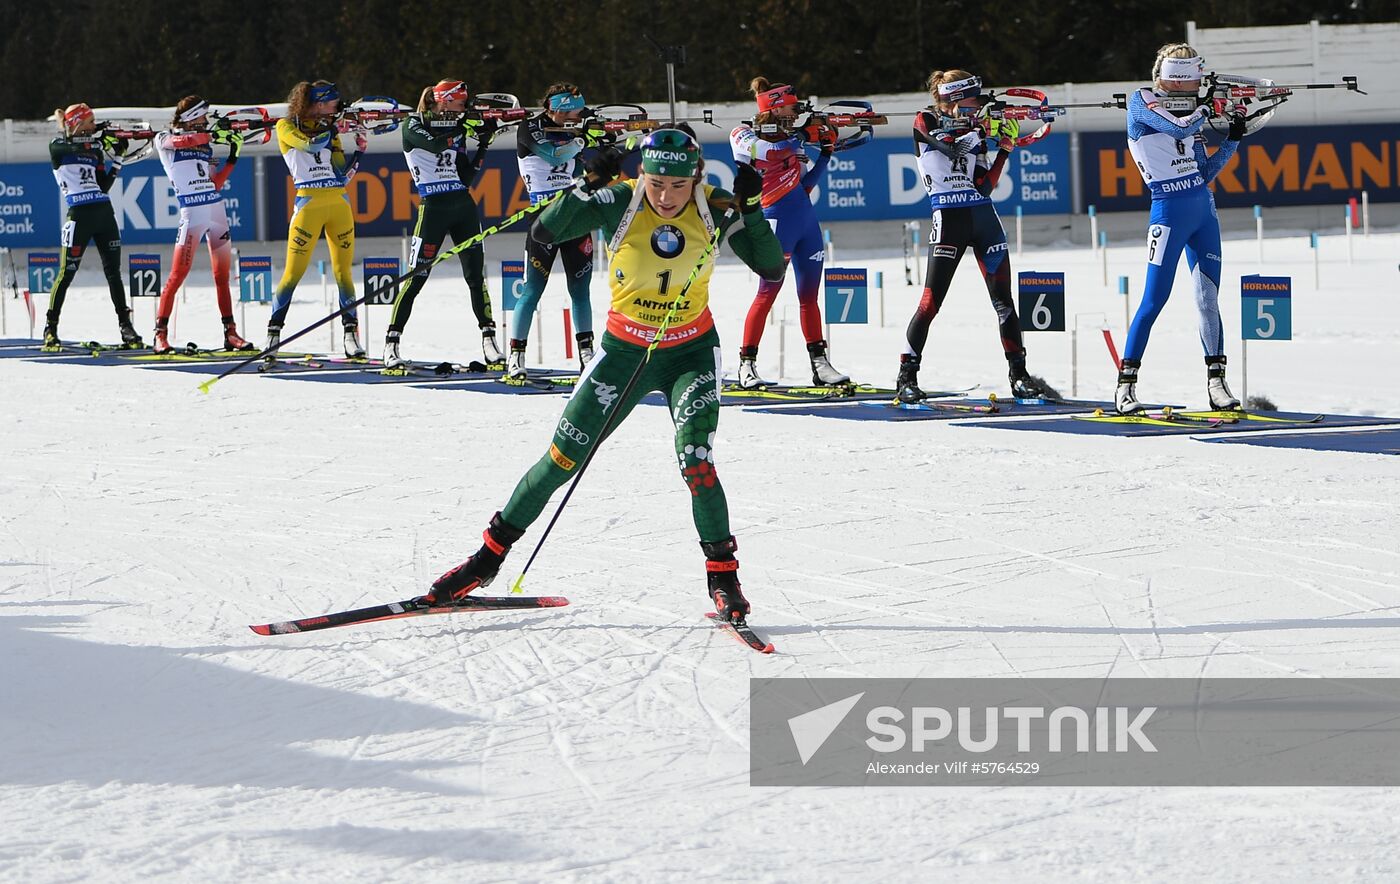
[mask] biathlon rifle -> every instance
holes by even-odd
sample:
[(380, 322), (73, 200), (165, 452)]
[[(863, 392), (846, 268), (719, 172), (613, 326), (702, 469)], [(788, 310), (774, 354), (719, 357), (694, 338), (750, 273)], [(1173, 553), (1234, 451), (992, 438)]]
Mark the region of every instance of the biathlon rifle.
[[(761, 135), (790, 134), (799, 136), (804, 142), (815, 145), (826, 143), (832, 145), (833, 153), (863, 145), (873, 139), (873, 126), (889, 123), (888, 115), (876, 113), (870, 101), (860, 100), (836, 100), (818, 108), (805, 101), (796, 103), (796, 116), (788, 123), (771, 122), (759, 124), (752, 119), (742, 121)], [(835, 130), (835, 135), (823, 138), (823, 129)], [(844, 128), (856, 130), (843, 135), (840, 130)]]
[(584, 109), (583, 114), (579, 120), (544, 126), (542, 130), (548, 132), (557, 132), (590, 138), (600, 143), (613, 143), (626, 133), (645, 133), (659, 129), (672, 127), (681, 122), (697, 122), (716, 126), (713, 110), (703, 109), (701, 117), (681, 117), (674, 120), (661, 120), (652, 118), (646, 108), (640, 104), (620, 103), (610, 103)]
[(250, 107), (221, 112), (211, 111), (208, 115), (207, 132), (230, 131), (243, 133), (245, 141), (254, 138), (260, 138), (259, 143), (268, 143), (279, 119), (271, 115), (265, 107)]
[[(390, 97), (368, 96), (354, 102), (339, 112), (338, 119), (350, 121), (355, 128), (374, 134), (384, 134), (396, 130), (407, 117), (416, 112)], [(454, 124), (461, 120), (479, 123), (493, 120), (499, 128), (518, 123), (529, 117), (531, 111), (521, 107), (516, 96), (506, 93), (484, 93), (474, 96), (472, 105), (463, 113), (435, 112), (434, 118)]]
[[(156, 133), (147, 122), (104, 120), (96, 123), (94, 132), (83, 135), (65, 135), (67, 140), (75, 144), (94, 146), (107, 151), (121, 164), (133, 163), (142, 159), (151, 152)], [(129, 142), (141, 142), (132, 148)]]
[(66, 135), (67, 140), (79, 144), (100, 144), (106, 139), (116, 138), (130, 141), (151, 140), (157, 135), (148, 122), (140, 122), (111, 120), (96, 122), (93, 132), (83, 135)]
[(1282, 104), (1299, 91), (1326, 89), (1341, 89), (1367, 95), (1360, 89), (1357, 76), (1344, 76), (1337, 82), (1293, 84), (1278, 84), (1270, 79), (1212, 72), (1203, 78), (1201, 93), (1193, 95), (1159, 97), (1159, 102), (1165, 110), (1177, 114), (1193, 112), (1197, 107), (1209, 105), (1215, 113), (1208, 122), (1218, 132), (1228, 131), (1229, 116), (1244, 116), (1247, 135), (1262, 128)]
[[(980, 120), (1035, 120), (1042, 124), (1034, 131), (1018, 137), (1015, 143), (1017, 147), (1028, 146), (1050, 133), (1054, 120), (1072, 110), (1109, 108), (1127, 109), (1127, 94), (1117, 93), (1108, 101), (1061, 104), (1051, 104), (1046, 93), (1038, 89), (1014, 87), (1000, 91), (990, 90), (979, 98), (982, 103), (978, 116)], [(1011, 102), (1006, 99), (1018, 99), (1029, 100), (1032, 104), (1023, 101)]]

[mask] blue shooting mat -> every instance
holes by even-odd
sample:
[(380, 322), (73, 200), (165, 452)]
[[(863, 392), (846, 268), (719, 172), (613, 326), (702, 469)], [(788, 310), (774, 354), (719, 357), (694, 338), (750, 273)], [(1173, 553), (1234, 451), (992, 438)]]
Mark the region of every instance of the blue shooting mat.
[(1400, 426), (1373, 429), (1332, 432), (1316, 429), (1296, 432), (1232, 438), (1218, 437), (1205, 438), (1197, 441), (1212, 442), (1222, 442), (1281, 448), (1400, 455)]
[(913, 421), (933, 421), (977, 418), (1002, 419), (1010, 417), (1083, 413), (1091, 412), (1096, 408), (1112, 408), (1112, 403), (1089, 401), (1037, 404), (1017, 403), (1013, 400), (999, 400), (996, 404), (997, 412), (972, 412), (971, 407), (988, 407), (986, 400), (949, 400), (945, 402), (921, 403), (913, 405), (897, 404), (888, 401), (872, 402), (835, 402), (816, 405), (795, 405), (752, 407), (745, 409), (750, 412), (769, 414), (789, 414), (824, 417), (846, 420), (894, 422)]
[[(271, 378), (339, 384), (373, 385), (390, 384), (411, 384), (455, 389), (467, 383), (483, 384), (500, 382), (502, 371), (476, 372), (457, 372), (453, 374), (439, 376), (429, 367), (416, 366), (413, 373), (405, 375), (384, 375), (378, 366), (357, 365), (358, 371), (347, 371), (339, 369), (280, 372), (276, 370), (264, 373)], [(532, 370), (528, 376), (537, 380), (560, 377), (575, 377), (572, 372), (557, 370)], [(501, 386), (511, 386), (501, 382)]]
[(1245, 420), (1213, 426), (1204, 422), (1183, 421), (1179, 424), (1143, 423), (1128, 423), (1109, 420), (1097, 420), (1088, 416), (1034, 420), (969, 421), (955, 425), (1101, 436), (1144, 436), (1245, 433), (1285, 429), (1303, 430), (1310, 427), (1329, 429), (1344, 427), (1379, 425), (1400, 422), (1400, 419), (1368, 416), (1323, 415), (1320, 422), (1310, 422), (1318, 415), (1306, 413), (1274, 412), (1259, 412), (1260, 416), (1296, 421), (1297, 423)]
[[(564, 395), (571, 394), (575, 388), (572, 384), (528, 385), (508, 384), (496, 377), (490, 380), (476, 380), (465, 383), (451, 383), (449, 379), (415, 385), (415, 389), (450, 390), (463, 390), (474, 393), (522, 395)], [(559, 377), (569, 377), (564, 373), (560, 373)]]
[(44, 357), (41, 361), (94, 366), (131, 366), (212, 374), (220, 373), (231, 364), (246, 358), (253, 353), (239, 353), (235, 355), (216, 355), (207, 352), (196, 355), (181, 353), (158, 355), (143, 351), (103, 351), (95, 355), (85, 355), (81, 353), (40, 354)]
[[(46, 352), (41, 349), (41, 341), (33, 340), (0, 347), (0, 359), (38, 359), (47, 360), (68, 357), (76, 357), (84, 359), (94, 359), (92, 350), (71, 342), (64, 342), (59, 352)], [(101, 356), (123, 353), (130, 355), (145, 353), (150, 354), (149, 349), (141, 350), (123, 351), (115, 349), (98, 351)]]

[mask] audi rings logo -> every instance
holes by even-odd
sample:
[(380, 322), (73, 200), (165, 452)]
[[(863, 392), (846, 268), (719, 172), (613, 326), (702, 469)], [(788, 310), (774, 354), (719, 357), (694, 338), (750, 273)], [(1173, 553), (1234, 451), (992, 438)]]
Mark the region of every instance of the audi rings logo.
[(655, 253), (662, 258), (673, 258), (681, 254), (685, 247), (685, 240), (683, 232), (673, 225), (663, 224), (654, 231), (651, 237), (651, 244)]
[(561, 418), (556, 431), (556, 435), (560, 435), (581, 445), (587, 446), (590, 441), (590, 436), (575, 426), (566, 418)]

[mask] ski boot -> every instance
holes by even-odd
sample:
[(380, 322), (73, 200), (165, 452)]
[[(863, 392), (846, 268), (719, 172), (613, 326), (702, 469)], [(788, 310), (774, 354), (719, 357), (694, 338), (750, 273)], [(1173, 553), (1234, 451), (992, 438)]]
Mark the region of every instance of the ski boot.
[(120, 349), (125, 350), (130, 350), (143, 349), (145, 345), (140, 335), (129, 322), (123, 322), (120, 326), (120, 330), (121, 342)]
[(56, 318), (50, 315), (47, 320), (43, 332), (43, 338), (41, 348), (42, 352), (57, 352), (62, 349), (62, 345), (57, 333), (58, 322)]
[(900, 403), (911, 404), (918, 403), (927, 397), (918, 384), (917, 375), (920, 366), (921, 358), (918, 354), (901, 354), (900, 361), (900, 366), (896, 382), (896, 398)]
[(229, 351), (240, 352), (251, 352), (256, 348), (238, 333), (235, 322), (231, 316), (222, 318), (224, 348)]
[(272, 365), (276, 362), (278, 350), (280, 346), (280, 327), (269, 326), (267, 334), (268, 334), (266, 349), (266, 354), (264, 357), (265, 364)]
[(771, 383), (760, 376), (756, 367), (757, 346), (741, 347), (739, 356), (738, 385), (743, 389), (748, 390), (771, 386)]
[(1044, 386), (1027, 372), (1025, 350), (1018, 355), (1009, 355), (1009, 381), (1013, 398), (1020, 399), (1042, 399), (1049, 398), (1049, 393)]
[(510, 353), (506, 364), (505, 375), (507, 379), (522, 381), (526, 378), (525, 357), (526, 341), (513, 339), (510, 342)]
[(593, 332), (580, 332), (576, 336), (580, 366), (581, 371), (586, 368), (589, 362), (593, 359), (595, 351), (594, 346), (594, 337)]
[(164, 327), (157, 327), (154, 332), (152, 348), (155, 355), (163, 355), (175, 352), (168, 340), (168, 330)]
[(481, 329), (484, 360), (488, 368), (498, 368), (504, 365), (505, 360), (497, 344), (495, 326), (483, 326)]
[(708, 593), (719, 615), (729, 622), (743, 621), (752, 608), (743, 595), (737, 573), (739, 565), (734, 556), (738, 544), (733, 535), (724, 540), (710, 543), (701, 542), (702, 550), (706, 556), (707, 586)]
[(353, 360), (363, 360), (366, 356), (366, 352), (358, 340), (358, 329), (356, 325), (345, 325), (343, 332), (343, 349), (346, 357)]
[(1118, 413), (1124, 415), (1129, 415), (1142, 412), (1145, 408), (1136, 395), (1136, 386), (1140, 364), (1140, 360), (1123, 359), (1121, 362), (1117, 389), (1115, 395), (1115, 408)]
[(1239, 410), (1241, 404), (1239, 400), (1232, 395), (1225, 382), (1225, 371), (1226, 359), (1225, 355), (1204, 357), (1207, 367), (1207, 386), (1210, 405), (1212, 410), (1223, 411)]
[(827, 343), (825, 339), (807, 344), (807, 348), (811, 362), (813, 383), (816, 386), (823, 386), (836, 387), (850, 384), (850, 377), (836, 370), (829, 361)]
[(399, 349), (399, 340), (395, 338), (391, 338), (386, 340), (382, 365), (384, 369), (397, 369), (407, 367), (409, 362), (401, 357)]
[(509, 525), (502, 520), (501, 513), (497, 511), (483, 533), (483, 545), (478, 551), (461, 564), (445, 573), (435, 581), (425, 598), (429, 604), (436, 606), (450, 605), (463, 601), (474, 589), (491, 584), (496, 576), (512, 544), (522, 536), (524, 531)]

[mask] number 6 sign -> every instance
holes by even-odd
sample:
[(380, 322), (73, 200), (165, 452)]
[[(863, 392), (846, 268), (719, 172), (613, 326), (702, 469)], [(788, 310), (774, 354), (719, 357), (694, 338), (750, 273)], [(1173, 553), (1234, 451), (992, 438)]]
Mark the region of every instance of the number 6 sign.
[(1027, 271), (1018, 274), (1018, 308), (1020, 325), (1022, 332), (1041, 331), (1066, 331), (1064, 274)]

